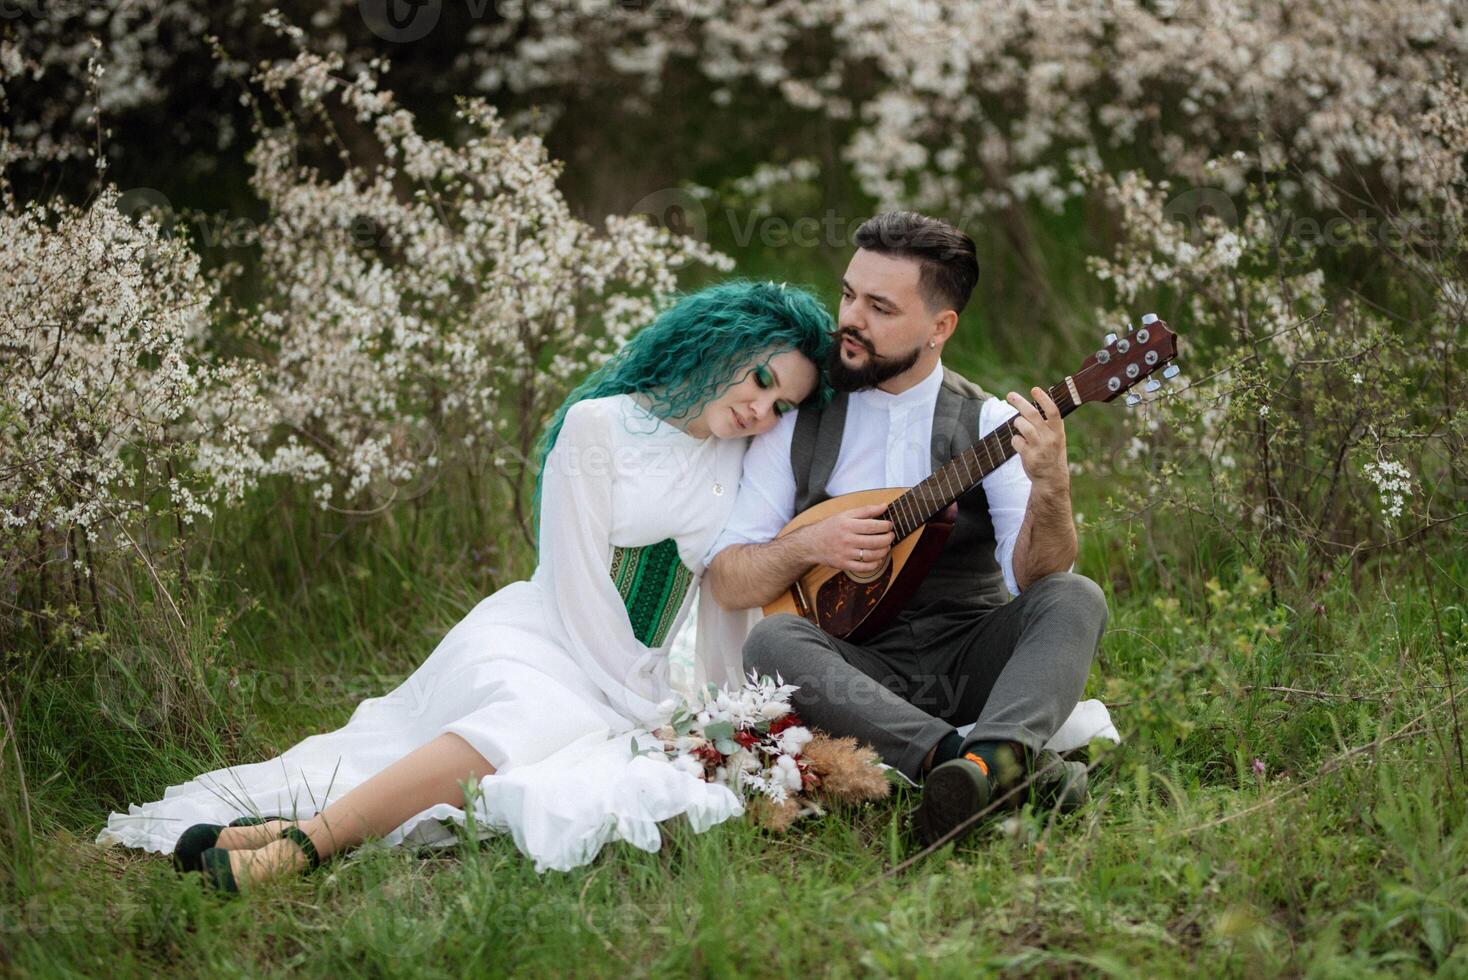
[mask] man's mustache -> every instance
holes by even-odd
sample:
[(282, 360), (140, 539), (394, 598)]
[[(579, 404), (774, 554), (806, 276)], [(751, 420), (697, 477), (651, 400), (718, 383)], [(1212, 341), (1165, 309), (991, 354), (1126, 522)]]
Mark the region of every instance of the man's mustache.
[(840, 332), (842, 338), (848, 338), (865, 349), (870, 353), (875, 353), (871, 345), (851, 331), (844, 330)]

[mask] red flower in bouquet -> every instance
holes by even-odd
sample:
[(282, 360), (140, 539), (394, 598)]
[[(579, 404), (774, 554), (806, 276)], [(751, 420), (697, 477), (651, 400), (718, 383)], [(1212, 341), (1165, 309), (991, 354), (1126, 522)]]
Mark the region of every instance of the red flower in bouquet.
[(798, 716), (793, 710), (771, 721), (769, 732), (772, 736), (776, 736), (785, 730), (792, 727), (800, 726), (802, 723)]

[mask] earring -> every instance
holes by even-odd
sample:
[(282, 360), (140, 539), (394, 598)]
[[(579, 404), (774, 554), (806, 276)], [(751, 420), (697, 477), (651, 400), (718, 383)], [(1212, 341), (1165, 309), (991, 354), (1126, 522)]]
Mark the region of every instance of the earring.
[(930, 339), (928, 346), (931, 349), (935, 348), (935, 342), (934, 342)]

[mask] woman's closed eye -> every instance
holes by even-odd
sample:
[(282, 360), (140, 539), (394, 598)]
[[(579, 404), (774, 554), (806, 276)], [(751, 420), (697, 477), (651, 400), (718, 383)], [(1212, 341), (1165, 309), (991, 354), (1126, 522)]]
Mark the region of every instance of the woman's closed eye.
[[(763, 389), (767, 389), (773, 386), (773, 377), (768, 367), (761, 365), (755, 369), (755, 379), (758, 386)], [(794, 406), (786, 401), (782, 400), (775, 403), (774, 410), (777, 417), (783, 416), (786, 412), (793, 410)]]

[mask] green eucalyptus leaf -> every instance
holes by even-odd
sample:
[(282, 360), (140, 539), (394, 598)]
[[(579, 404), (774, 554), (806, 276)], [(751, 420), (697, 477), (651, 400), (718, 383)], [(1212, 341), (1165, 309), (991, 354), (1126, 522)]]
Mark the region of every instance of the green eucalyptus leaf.
[(704, 734), (711, 740), (733, 740), (735, 733), (735, 729), (733, 723), (729, 721), (718, 721), (705, 726)]

